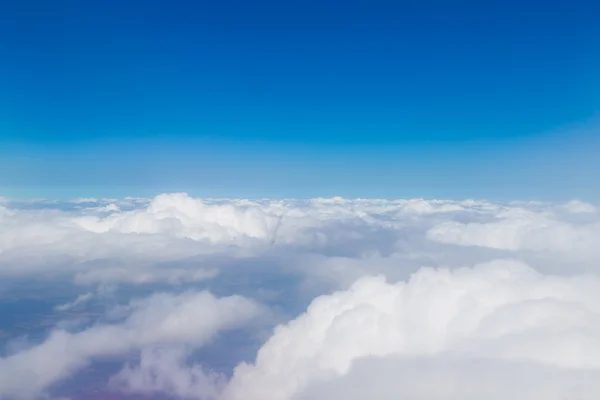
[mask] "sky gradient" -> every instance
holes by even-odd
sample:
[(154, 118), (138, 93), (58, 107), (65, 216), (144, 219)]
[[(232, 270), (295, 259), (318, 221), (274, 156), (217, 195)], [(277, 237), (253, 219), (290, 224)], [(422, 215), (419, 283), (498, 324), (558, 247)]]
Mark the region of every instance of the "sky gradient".
[(597, 182), (599, 141), (600, 79), (600, 6), (588, 1), (539, 3), (531, 1), (473, 2), (351, 2), (312, 1), (296, 2), (74, 1), (17, 1), (0, 8), (0, 176), (0, 196), (17, 197), (147, 196), (166, 191), (184, 191), (204, 197), (311, 197), (315, 196), (534, 199), (600, 198)]

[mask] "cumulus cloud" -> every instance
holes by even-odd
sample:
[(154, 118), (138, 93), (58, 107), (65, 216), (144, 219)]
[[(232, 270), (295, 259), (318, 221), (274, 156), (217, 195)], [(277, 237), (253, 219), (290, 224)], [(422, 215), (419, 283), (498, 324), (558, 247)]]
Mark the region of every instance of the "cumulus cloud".
[[(528, 400), (530, 394), (550, 394), (549, 398), (560, 399), (573, 395), (573, 384), (585, 399), (598, 398), (600, 385), (589, 379), (600, 377), (600, 278), (588, 276), (562, 277), (542, 275), (521, 262), (510, 260), (501, 260), (473, 267), (454, 270), (422, 268), (406, 282), (387, 283), (383, 277), (365, 277), (356, 282), (350, 289), (315, 299), (305, 313), (287, 324), (279, 326), (258, 353), (255, 363), (238, 366), (223, 398), (229, 400), (267, 400), (349, 398), (412, 398), (433, 399), (450, 398), (505, 398), (509, 395)], [(554, 377), (551, 393), (546, 386), (536, 391), (535, 384), (520, 392), (506, 388), (520, 368), (536, 378)], [(468, 378), (471, 374), (480, 380), (469, 384)]]
[(197, 348), (207, 343), (220, 331), (239, 327), (258, 314), (261, 308), (250, 300), (237, 296), (218, 298), (207, 292), (186, 292), (178, 295), (160, 293), (141, 300), (136, 300), (119, 309), (117, 314), (124, 315), (125, 319), (121, 323), (99, 324), (79, 332), (74, 333), (58, 330), (53, 331), (47, 339), (40, 344), (7, 357), (0, 359), (0, 393), (10, 398), (33, 398), (52, 384), (67, 377), (86, 365), (95, 358), (124, 354), (150, 346), (165, 344), (181, 344)]

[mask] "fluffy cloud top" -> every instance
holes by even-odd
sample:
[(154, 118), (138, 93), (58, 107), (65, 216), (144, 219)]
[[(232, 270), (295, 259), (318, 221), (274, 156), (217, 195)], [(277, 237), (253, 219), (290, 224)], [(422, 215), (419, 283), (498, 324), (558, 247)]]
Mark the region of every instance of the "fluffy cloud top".
[[(24, 276), (42, 273), (71, 276), (78, 284), (113, 283), (143, 283), (201, 281), (217, 276), (218, 271), (209, 259), (212, 254), (230, 258), (247, 258), (276, 252), (280, 254), (303, 253), (343, 256), (354, 258), (406, 253), (434, 255), (447, 250), (435, 244), (471, 246), (510, 251), (560, 252), (566, 258), (600, 261), (596, 243), (600, 238), (600, 219), (592, 205), (576, 201), (559, 206), (536, 203), (497, 204), (483, 201), (324, 199), (302, 200), (235, 200), (195, 199), (185, 194), (162, 194), (151, 200), (129, 199), (117, 201), (110, 199), (85, 199), (69, 205), (50, 203), (9, 203), (0, 210), (0, 276)], [(463, 264), (469, 264), (471, 252), (464, 252)]]
[[(575, 384), (585, 399), (597, 398), (600, 393), (600, 384), (588, 385), (590, 377), (600, 378), (600, 280), (596, 277), (569, 277), (543, 276), (518, 261), (497, 261), (467, 269), (421, 269), (407, 282), (387, 283), (383, 277), (365, 277), (356, 282), (350, 289), (315, 299), (305, 313), (289, 323), (279, 327), (258, 353), (255, 365), (239, 365), (224, 397), (228, 400), (267, 400), (353, 398), (418, 398), (422, 399), (505, 398), (530, 399), (532, 386), (520, 393), (510, 387), (516, 370), (523, 369), (538, 378), (534, 384), (542, 384), (538, 377), (553, 376), (552, 394), (544, 384), (535, 394), (546, 393), (552, 399), (569, 398)], [(374, 383), (384, 380), (386, 388)], [(361, 387), (360, 392), (352, 394), (356, 387)], [(481, 363), (487, 370), (479, 369)]]

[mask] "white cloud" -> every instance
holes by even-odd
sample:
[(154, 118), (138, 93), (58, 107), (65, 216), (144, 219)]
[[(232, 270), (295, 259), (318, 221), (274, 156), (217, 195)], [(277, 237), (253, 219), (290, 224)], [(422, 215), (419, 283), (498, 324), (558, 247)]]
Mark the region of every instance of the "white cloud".
[(71, 201), (71, 202), (76, 204), (87, 203), (98, 203), (100, 200), (101, 199), (90, 197), (86, 198), (78, 198)]
[(143, 350), (141, 354), (141, 359), (138, 366), (128, 365), (110, 380), (110, 386), (115, 390), (132, 393), (152, 394), (157, 392), (167, 394), (173, 398), (190, 399), (215, 400), (219, 398), (227, 382), (227, 378), (222, 374), (208, 371), (200, 365), (187, 365), (185, 361), (188, 355), (186, 349), (178, 347), (160, 347)]
[[(492, 388), (500, 389), (514, 374), (510, 370), (526, 362), (528, 374), (544, 376), (555, 376), (553, 398), (571, 394), (573, 384), (583, 392), (583, 399), (597, 398), (599, 385), (583, 386), (589, 376), (600, 377), (600, 278), (587, 276), (565, 277), (545, 276), (516, 261), (501, 260), (469, 269), (445, 270), (421, 269), (407, 282), (389, 284), (381, 277), (365, 277), (356, 282), (350, 289), (315, 299), (305, 313), (286, 325), (279, 326), (258, 353), (255, 364), (239, 365), (224, 397), (228, 400), (270, 400), (343, 398), (362, 382), (369, 382), (353, 398), (409, 398), (442, 399), (439, 389), (451, 385), (454, 374), (460, 378), (447, 398), (482, 398)], [(469, 373), (493, 374), (508, 370), (497, 378), (497, 383), (480, 381), (470, 385), (464, 383)], [(378, 381), (381, 373), (390, 392), (383, 393)], [(357, 362), (371, 357), (367, 367), (353, 366)], [(476, 370), (477, 363), (489, 364), (489, 371)], [(558, 380), (563, 375), (551, 368), (566, 369), (564, 380)], [(529, 399), (527, 390), (515, 398)], [(410, 378), (401, 376), (411, 370)], [(318, 385), (325, 385), (323, 391), (318, 390)], [(410, 382), (407, 387), (398, 382)]]
[[(84, 199), (76, 202), (10, 203), (0, 207), (0, 278), (60, 278), (78, 285), (171, 285), (171, 291), (210, 286), (214, 293), (246, 295), (220, 298), (196, 291), (179, 294), (157, 294), (100, 317), (96, 325), (77, 332), (55, 329), (45, 342), (0, 359), (0, 392), (12, 398), (30, 397), (67, 378), (98, 358), (141, 352), (139, 363), (128, 363), (112, 380), (112, 388), (135, 393), (163, 392), (175, 397), (208, 400), (316, 400), (338, 398), (496, 399), (597, 399), (600, 362), (600, 287), (598, 273), (600, 266), (600, 215), (592, 205), (578, 201), (558, 205), (535, 202), (495, 203), (484, 201), (345, 199), (341, 198), (302, 200), (195, 199), (183, 194), (164, 194), (152, 199)], [(211, 364), (190, 364), (194, 350), (206, 344), (218, 331), (237, 327), (259, 312), (260, 307), (248, 298), (261, 298), (274, 308), (274, 314), (291, 321), (278, 327), (256, 355), (256, 364), (239, 364), (231, 382), (211, 371)], [(91, 291), (57, 308), (68, 310), (93, 298), (95, 306), (105, 300)], [(125, 287), (116, 293), (128, 299), (132, 294)], [(54, 326), (79, 326), (62, 320)], [(293, 317), (310, 302), (306, 313)]]
[(508, 399), (523, 400), (541, 399), (556, 400), (576, 399), (580, 400), (595, 399), (600, 391), (600, 373), (596, 370), (570, 370), (523, 362), (509, 362), (493, 359), (444, 356), (440, 357), (397, 357), (392, 356), (384, 358), (368, 357), (357, 360), (346, 375), (337, 379), (328, 380), (318, 383), (297, 397), (298, 400), (329, 400), (334, 399), (357, 400), (368, 399), (389, 400), (401, 398), (428, 400), (504, 400)]
[(91, 300), (94, 296), (94, 294), (90, 292), (86, 293), (78, 296), (74, 301), (60, 305), (56, 306), (55, 309), (57, 311), (67, 311), (87, 302)]
[(572, 200), (564, 205), (564, 207), (568, 212), (577, 213), (594, 213), (597, 211), (596, 207), (591, 204), (577, 200)]
[(498, 206), (485, 202), (467, 201), (462, 202), (413, 200), (353, 200), (337, 199), (333, 201), (327, 199), (301, 200), (217, 200), (195, 199), (183, 194), (163, 194), (146, 203), (130, 203), (135, 209), (121, 211), (122, 202), (100, 203), (93, 207), (63, 211), (57, 204), (54, 208), (12, 210), (11, 218), (5, 218), (0, 227), (0, 254), (7, 255), (16, 251), (35, 250), (52, 251), (87, 259), (101, 256), (103, 251), (125, 251), (131, 243), (167, 241), (197, 246), (202, 243), (204, 251), (216, 251), (226, 245), (264, 250), (273, 245), (298, 245), (316, 248), (344, 241), (366, 239), (377, 230), (394, 231), (401, 227), (423, 224), (436, 216), (462, 212), (478, 214), (496, 210)]
[(478, 221), (470, 222), (444, 221), (430, 228), (427, 233), (429, 239), (443, 243), (465, 246), (477, 246), (514, 251), (521, 250), (540, 252), (562, 253), (565, 257), (575, 259), (589, 259), (600, 260), (600, 248), (596, 245), (600, 239), (600, 222), (595, 216), (581, 222), (573, 222), (559, 219), (560, 216), (548, 210), (541, 212), (537, 212), (515, 208), (494, 215), (494, 220), (482, 222)]
[(116, 213), (104, 218), (94, 217), (81, 218), (76, 221), (83, 229), (98, 233), (114, 231), (122, 233), (147, 233), (151, 234), (162, 233), (199, 240), (206, 240), (212, 243), (216, 243), (233, 240), (241, 236), (249, 238), (264, 239), (268, 236), (277, 221), (275, 215), (269, 215), (259, 208), (255, 207), (242, 208), (229, 204), (208, 206), (201, 200), (192, 198), (184, 194), (158, 195), (146, 209), (138, 210), (122, 213)]
[[(496, 206), (483, 202), (459, 202), (412, 200), (346, 200), (342, 199), (288, 200), (226, 200), (194, 199), (184, 194), (163, 194), (149, 201), (83, 199), (95, 206), (84, 208), (64, 208), (59, 204), (46, 204), (38, 209), (30, 205), (25, 208), (6, 209), (0, 222), (0, 274), (15, 276), (31, 275), (39, 272), (72, 275), (77, 283), (90, 284), (110, 281), (142, 284), (162, 281), (170, 283), (208, 279), (216, 275), (214, 265), (201, 266), (188, 260), (212, 254), (222, 254), (229, 258), (260, 256), (278, 248), (290, 248), (297, 252), (335, 253), (354, 256), (361, 253), (389, 253), (394, 251), (395, 241), (402, 237), (404, 228), (417, 229), (431, 225), (429, 218), (469, 210), (477, 214)], [(160, 264), (176, 262), (178, 267), (162, 268)]]
[(150, 346), (165, 344), (177, 344), (186, 345), (196, 348), (205, 344), (220, 331), (239, 327), (258, 315), (260, 307), (251, 301), (239, 296), (217, 298), (207, 292), (186, 292), (179, 295), (157, 294), (142, 300), (133, 301), (128, 305), (120, 309), (120, 313), (126, 315), (126, 319), (121, 323), (97, 325), (77, 333), (55, 330), (43, 343), (4, 358), (0, 358), (0, 395), (18, 399), (33, 398), (50, 385), (69, 376), (96, 358), (123, 354)]

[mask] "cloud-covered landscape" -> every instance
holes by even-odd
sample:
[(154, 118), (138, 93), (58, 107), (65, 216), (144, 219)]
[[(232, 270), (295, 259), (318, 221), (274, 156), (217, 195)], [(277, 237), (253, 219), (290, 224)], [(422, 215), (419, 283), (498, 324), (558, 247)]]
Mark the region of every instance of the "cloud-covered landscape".
[(0, 210), (0, 399), (136, 399), (261, 400), (392, 399), (597, 399), (600, 394), (600, 216), (595, 205), (576, 200), (564, 203), (321, 198), (313, 199), (198, 199), (184, 193), (165, 193), (152, 198), (3, 201)]

